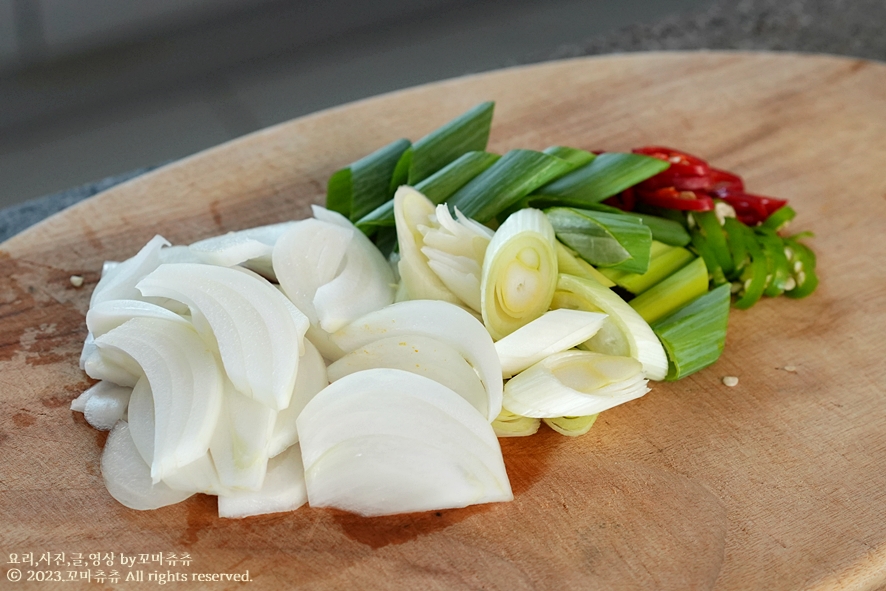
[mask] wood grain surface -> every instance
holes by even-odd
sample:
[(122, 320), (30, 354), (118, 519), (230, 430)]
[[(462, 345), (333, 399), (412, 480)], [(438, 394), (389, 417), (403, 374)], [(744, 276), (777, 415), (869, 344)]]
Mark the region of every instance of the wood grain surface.
[[(564, 61), (450, 80), (350, 104), (270, 128), (165, 167), (83, 202), (0, 244), (0, 588), (156, 588), (158, 583), (7, 583), (9, 553), (189, 553), (190, 566), (141, 565), (143, 572), (250, 573), (248, 588), (353, 589), (876, 589), (886, 584), (886, 277), (886, 64), (822, 56), (728, 53), (629, 54)], [(571, 440), (544, 428), (534, 437), (501, 441), (517, 500), (511, 503), (372, 519), (305, 507), (292, 513), (237, 520), (218, 519), (214, 498), (202, 496), (153, 512), (128, 511), (104, 490), (98, 463), (105, 435), (90, 428), (68, 403), (92, 382), (77, 367), (88, 300), (104, 260), (129, 257), (157, 232), (179, 245), (222, 232), (307, 215), (309, 203), (322, 203), (329, 173), (393, 139), (419, 137), (477, 103), (489, 99), (497, 101), (490, 146), (493, 151), (561, 145), (619, 150), (652, 143), (681, 147), (744, 176), (751, 191), (789, 199), (799, 213), (793, 228), (814, 231), (822, 285), (808, 300), (767, 299), (748, 311), (732, 311), (725, 355), (714, 366), (676, 384), (656, 384), (648, 396), (604, 413), (587, 436)], [(739, 376), (739, 386), (727, 389), (720, 380), (725, 375)], [(243, 583), (204, 583), (207, 589), (235, 588)], [(73, 273), (86, 277), (80, 290), (68, 280)]]

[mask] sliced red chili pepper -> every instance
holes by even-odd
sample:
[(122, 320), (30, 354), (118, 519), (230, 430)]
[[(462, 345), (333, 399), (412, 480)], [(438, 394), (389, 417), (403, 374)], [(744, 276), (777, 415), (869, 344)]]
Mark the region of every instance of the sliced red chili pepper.
[(629, 212), (634, 210), (636, 202), (635, 190), (634, 187), (629, 187), (620, 193), (603, 201), (604, 204)]
[(727, 192), (723, 191), (715, 196), (730, 204), (736, 212), (736, 217), (743, 223), (750, 226), (754, 226), (759, 224), (766, 220), (771, 214), (785, 205), (788, 202), (785, 200), (739, 192)]
[(713, 168), (710, 168), (709, 176), (710, 178), (710, 185), (707, 190), (714, 196), (726, 195), (732, 193), (744, 193), (744, 185), (743, 180), (739, 176), (727, 171)]
[(706, 175), (696, 176), (688, 176), (671, 174), (666, 170), (638, 184), (637, 187), (642, 190), (651, 191), (667, 187), (673, 187), (678, 190), (695, 191), (705, 191), (710, 187), (711, 183), (710, 176)]
[(639, 191), (636, 193), (638, 201), (653, 206), (684, 211), (709, 211), (714, 209), (714, 203), (711, 197), (703, 193), (692, 191), (680, 191), (672, 187), (667, 187), (651, 191)]
[(707, 175), (709, 171), (709, 166), (705, 161), (697, 157), (684, 152), (661, 146), (646, 146), (638, 148), (632, 150), (633, 153), (641, 154), (664, 160), (670, 163), (670, 167), (661, 174), (669, 173), (676, 176), (685, 177), (694, 177)]

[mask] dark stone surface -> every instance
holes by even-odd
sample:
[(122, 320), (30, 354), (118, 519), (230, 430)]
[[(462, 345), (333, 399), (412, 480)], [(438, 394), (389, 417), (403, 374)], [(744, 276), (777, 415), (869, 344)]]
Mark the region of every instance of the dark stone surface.
[[(844, 55), (886, 61), (886, 0), (743, 0), (736, 2), (725, 0), (698, 14), (673, 16), (652, 24), (635, 25), (604, 35), (591, 38), (582, 44), (564, 46), (547, 55), (528, 56), (526, 63), (578, 56), (621, 52), (667, 50), (720, 49), (787, 51)], [(0, 211), (0, 242), (37, 222), (81, 200), (154, 168), (149, 167), (56, 194), (32, 200)]]

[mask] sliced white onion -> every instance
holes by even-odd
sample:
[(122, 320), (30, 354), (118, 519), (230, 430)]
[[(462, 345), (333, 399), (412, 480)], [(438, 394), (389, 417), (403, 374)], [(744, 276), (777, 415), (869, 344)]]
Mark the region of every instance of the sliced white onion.
[(97, 349), (94, 342), (94, 336), (90, 330), (85, 338), (84, 343), (79, 359), (79, 365), (80, 369), (85, 369), (85, 365), (86, 361)]
[(170, 244), (163, 236), (156, 235), (135, 255), (111, 268), (104, 274), (93, 291), (90, 302), (91, 307), (102, 301), (117, 299), (141, 299), (141, 295), (135, 287), (138, 282), (160, 264), (160, 251), (162, 247)]
[(289, 298), (309, 319), (312, 326), (318, 326), (319, 322), (314, 304), (314, 299), (318, 288), (332, 280), (343, 266), (346, 252), (356, 229), (344, 228), (339, 225), (315, 219), (305, 219), (296, 223), (277, 241), (272, 255), (274, 270), (283, 291)]
[(251, 259), (264, 258), (270, 261), (274, 245), (277, 241), (295, 222), (286, 222), (256, 227), (238, 231), (234, 231), (195, 242), (188, 247), (191, 253), (203, 263), (229, 267), (240, 264)]
[(394, 304), (364, 316), (334, 334), (332, 339), (345, 351), (353, 351), (381, 338), (409, 335), (420, 335), (436, 339), (454, 348), (470, 363), (479, 376), (487, 392), (486, 417), (491, 422), (501, 411), (501, 395), (503, 384), (501, 374), (501, 365), (490, 335), (481, 323), (471, 314), (459, 306), (446, 302), (430, 300), (412, 300)]
[(524, 416), (538, 418), (593, 415), (628, 401), (638, 398), (649, 391), (641, 364), (633, 358), (611, 356), (585, 351), (570, 350), (550, 356), (510, 379), (505, 387), (504, 407), (513, 413)]
[(218, 515), (223, 518), (241, 518), (256, 515), (293, 511), (307, 502), (304, 472), (299, 446), (295, 445), (268, 461), (267, 472), (261, 489), (257, 491), (234, 491), (218, 497)]
[(173, 245), (160, 249), (159, 256), (160, 263), (199, 263), (203, 262), (198, 256), (191, 252), (188, 246), (182, 245)]
[(484, 416), (488, 415), (486, 390), (477, 373), (456, 349), (436, 339), (419, 335), (404, 335), (383, 338), (356, 349), (329, 366), (328, 370), (330, 382), (356, 372), (374, 368), (394, 368), (421, 375), (446, 386), (463, 397)]
[[(133, 389), (128, 410), (128, 421), (130, 434), (134, 444), (144, 462), (149, 465), (153, 463), (153, 456), (155, 428), (153, 395), (147, 378), (142, 377)], [(195, 460), (164, 476), (163, 483), (175, 490), (190, 493), (219, 494), (230, 492), (227, 488), (222, 486), (214, 464), (209, 454), (204, 454)]]
[(268, 448), (277, 412), (261, 403), (238, 392), (228, 380), (226, 382), (221, 413), (210, 446), (210, 452), (222, 485), (227, 487), (254, 491), (260, 489), (264, 480), (268, 459)]
[(431, 299), (460, 304), (461, 300), (445, 285), (429, 266), (427, 256), (422, 253), (423, 237), (419, 228), (430, 224), (435, 211), (435, 206), (430, 200), (414, 188), (404, 185), (398, 188), (394, 196), (394, 211), (400, 259), (398, 265), (400, 278), (409, 299)]
[(140, 367), (127, 358), (112, 357), (102, 350), (93, 342), (88, 351), (84, 350), (85, 356), (82, 360), (84, 372), (90, 377), (97, 380), (106, 381), (125, 387), (134, 387), (142, 373)]
[(483, 321), (493, 338), (498, 340), (538, 317), (549, 309), (557, 281), (557, 261), (554, 230), (546, 216), (540, 210), (528, 208), (512, 213), (495, 233), (486, 251), (481, 282), (481, 306)]
[(106, 488), (113, 498), (125, 506), (137, 510), (150, 510), (180, 502), (191, 496), (192, 493), (174, 490), (162, 482), (152, 482), (150, 467), (144, 462), (134, 444), (126, 421), (120, 421), (109, 434), (102, 454), (101, 469)]
[(502, 364), (503, 378), (509, 378), (548, 356), (571, 348), (591, 338), (600, 328), (606, 318), (606, 314), (566, 309), (557, 309), (546, 313), (496, 342), (495, 346)]
[(319, 351), (310, 342), (306, 342), (306, 350), (299, 363), (299, 369), (290, 405), (277, 413), (268, 450), (269, 457), (273, 458), (297, 442), (298, 436), (296, 420), (307, 403), (318, 393), (329, 384), (326, 365)]
[(155, 433), (154, 453), (151, 475), (155, 483), (169, 474), (206, 454), (220, 412), (222, 392), (222, 374), (213, 354), (192, 327), (161, 319), (135, 318), (95, 340), (102, 353), (114, 354), (119, 359), (129, 358), (141, 368), (149, 383), (154, 397)]
[(464, 399), (446, 387), (425, 377), (396, 369), (373, 369), (349, 375), (330, 385), (309, 402), (297, 421), (304, 464), (309, 502), (314, 506), (335, 507), (365, 515), (377, 515), (467, 506), (471, 504), (512, 500), (512, 494), (496, 437), (489, 423)]
[(123, 387), (104, 380), (92, 386), (81, 396), (86, 398), (82, 411), (87, 422), (96, 429), (104, 431), (109, 431), (115, 426), (117, 422), (123, 419), (126, 413), (132, 389), (127, 387)]
[(308, 326), (308, 320), (286, 297), (265, 280), (235, 269), (208, 265), (184, 264), (163, 264), (139, 283), (138, 288), (146, 295), (168, 297), (185, 303), (191, 310), (195, 326), (206, 340), (216, 342), (226, 372), (237, 390), (276, 410), (288, 406), (294, 385), (303, 338)]
[(120, 299), (99, 302), (90, 308), (86, 316), (87, 327), (93, 336), (100, 336), (121, 325), (128, 320), (135, 317), (156, 318), (188, 324), (187, 320), (174, 312), (155, 304), (139, 300)]

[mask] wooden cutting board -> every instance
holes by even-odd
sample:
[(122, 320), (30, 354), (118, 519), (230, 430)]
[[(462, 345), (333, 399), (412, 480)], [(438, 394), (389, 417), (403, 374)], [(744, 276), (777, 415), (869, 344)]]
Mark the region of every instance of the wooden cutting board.
[[(119, 582), (105, 587), (157, 587), (159, 573), (249, 574), (250, 588), (374, 589), (872, 589), (886, 584), (886, 336), (886, 64), (832, 57), (735, 53), (626, 54), (564, 61), (445, 81), (346, 105), (276, 126), (175, 163), (83, 202), (0, 245), (0, 586), (36, 567), (10, 563), (10, 554), (66, 552), (66, 563), (92, 552), (115, 553), (116, 565), (88, 568), (118, 573)], [(214, 498), (202, 496), (151, 513), (128, 510), (108, 497), (98, 464), (105, 435), (90, 428), (68, 403), (92, 382), (77, 367), (89, 295), (104, 260), (130, 257), (156, 232), (179, 244), (231, 230), (308, 215), (309, 203), (323, 203), (326, 180), (332, 171), (401, 136), (415, 139), (483, 100), (497, 101), (490, 146), (493, 151), (561, 145), (619, 150), (650, 143), (676, 146), (743, 175), (751, 191), (789, 199), (799, 213), (793, 228), (814, 231), (821, 279), (819, 290), (806, 300), (773, 299), (731, 314), (726, 353), (714, 366), (676, 384), (656, 384), (648, 396), (604, 413), (587, 436), (567, 439), (544, 428), (534, 437), (501, 441), (516, 497), (512, 503), (373, 519), (305, 507), (293, 513), (231, 521), (217, 518)], [(24, 588), (103, 588), (87, 583), (17, 583)], [(189, 565), (153, 562), (157, 553), (191, 556)], [(145, 564), (122, 566), (119, 554), (148, 556)], [(43, 564), (38, 568), (67, 574), (87, 567)], [(728, 389), (720, 380), (725, 375), (739, 376), (739, 385)], [(208, 582), (209, 589), (232, 588), (245, 583)], [(125, 583), (126, 575), (140, 571), (145, 583)], [(79, 290), (68, 281), (74, 273), (87, 279)]]

